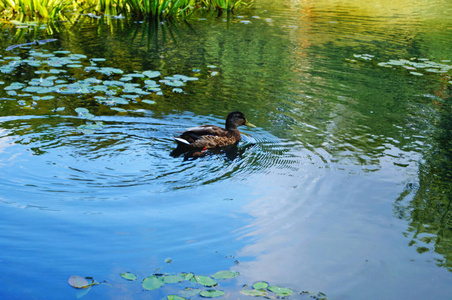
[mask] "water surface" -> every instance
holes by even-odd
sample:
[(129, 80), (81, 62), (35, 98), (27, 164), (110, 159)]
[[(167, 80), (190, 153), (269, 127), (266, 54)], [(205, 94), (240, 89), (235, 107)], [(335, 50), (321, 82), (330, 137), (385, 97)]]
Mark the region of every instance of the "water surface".
[[(2, 267), (0, 299), (69, 299), (82, 296), (86, 299), (159, 299), (178, 292), (182, 286), (167, 285), (156, 291), (143, 291), (140, 281), (160, 268), (161, 273), (191, 272), (207, 276), (224, 269), (241, 272), (237, 278), (221, 282), (218, 288), (227, 291), (225, 298), (237, 299), (242, 285), (262, 281), (300, 291), (324, 292), (330, 299), (442, 299), (451, 294), (452, 281), (450, 257), (451, 105), (450, 47), (452, 6), (445, 1), (386, 3), (323, 0), (314, 3), (258, 1), (250, 10), (218, 17), (200, 14), (187, 23), (177, 22), (160, 24), (81, 16), (73, 24), (65, 23), (47, 27), (2, 25), (0, 90), (0, 263)], [(225, 116), (232, 110), (241, 110), (257, 128), (241, 128), (244, 137), (236, 149), (193, 159), (169, 155), (176, 146), (171, 137), (185, 128), (200, 124), (223, 124)], [(113, 80), (134, 83), (144, 92), (146, 78), (125, 76), (146, 71), (160, 71), (155, 80), (161, 90), (139, 95), (122, 85), (110, 86), (108, 91), (93, 89)], [(66, 283), (71, 275), (89, 276), (110, 283), (92, 287), (84, 296)], [(194, 77), (177, 88), (158, 81), (175, 75)], [(8, 46), (49, 38), (49, 31), (57, 41), (5, 51)], [(50, 66), (47, 57), (67, 58), (75, 54), (72, 65)], [(138, 274), (139, 282), (127, 282), (118, 275), (126, 271)], [(124, 73), (97, 72), (92, 66), (117, 68)], [(48, 92), (28, 92), (28, 87), (50, 85)], [(77, 88), (51, 89), (59, 84), (74, 84)], [(13, 82), (24, 84), (19, 88), (11, 88)], [(424, 62), (437, 67), (419, 67)], [(307, 297), (293, 294), (292, 299)]]

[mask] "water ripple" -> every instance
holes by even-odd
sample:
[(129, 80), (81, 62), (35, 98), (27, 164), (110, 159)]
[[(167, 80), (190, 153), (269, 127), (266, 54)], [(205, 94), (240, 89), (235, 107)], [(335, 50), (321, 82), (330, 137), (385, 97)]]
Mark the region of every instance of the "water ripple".
[(44, 122), (40, 125), (28, 118), (11, 118), (2, 122), (3, 127), (8, 129), (2, 132), (3, 149), (0, 155), (3, 160), (1, 181), (2, 189), (7, 191), (8, 199), (15, 201), (25, 201), (29, 204), (39, 204), (26, 195), (36, 195), (56, 198), (60, 201), (73, 201), (73, 196), (81, 197), (90, 201), (129, 199), (130, 195), (154, 194), (173, 190), (190, 189), (227, 180), (239, 181), (246, 180), (252, 176), (272, 173), (292, 175), (305, 165), (319, 163), (325, 167), (329, 162), (320, 151), (310, 151), (300, 142), (279, 139), (261, 128), (244, 132), (243, 139), (236, 148), (225, 150), (218, 153), (211, 152), (197, 159), (184, 159), (184, 157), (171, 157), (170, 153), (176, 146), (171, 137), (186, 126), (183, 116), (169, 116), (162, 119), (135, 117), (99, 117), (99, 121), (103, 122), (103, 126), (90, 132), (84, 132), (76, 128), (79, 120), (75, 118), (61, 118), (56, 126), (49, 126)]

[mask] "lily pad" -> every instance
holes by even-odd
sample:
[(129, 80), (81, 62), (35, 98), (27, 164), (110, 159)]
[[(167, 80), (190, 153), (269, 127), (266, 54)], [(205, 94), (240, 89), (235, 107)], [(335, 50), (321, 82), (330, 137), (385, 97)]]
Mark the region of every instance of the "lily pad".
[(207, 298), (215, 298), (223, 296), (225, 293), (225, 292), (220, 290), (208, 289), (210, 290), (205, 290), (201, 292), (200, 291), (200, 296)]
[(144, 82), (146, 86), (147, 87), (157, 87), (161, 86), (154, 80), (150, 79), (146, 80)]
[(153, 104), (157, 103), (156, 102), (152, 100), (144, 99), (146, 100), (142, 100), (141, 102), (152, 105)]
[(192, 273), (187, 273), (189, 274), (185, 274), (185, 280), (189, 281), (190, 280), (194, 278), (194, 274)]
[(89, 119), (94, 118), (94, 115), (90, 114), (88, 109), (81, 107), (76, 108), (75, 110), (78, 114), (79, 117), (83, 118), (87, 118)]
[(255, 282), (257, 283), (253, 284), (253, 288), (257, 290), (264, 290), (270, 285), (266, 282), (262, 282), (263, 281), (259, 282)]
[(145, 290), (154, 290), (160, 288), (164, 283), (161, 277), (157, 277), (156, 275), (152, 275), (148, 277), (147, 277), (144, 279), (143, 280), (142, 285)]
[(167, 298), (167, 300), (189, 300), (186, 298), (175, 295), (168, 295)]
[(200, 275), (196, 275), (198, 276), (195, 276), (196, 282), (204, 286), (210, 287), (214, 286), (218, 284), (215, 280), (207, 276)]
[(162, 82), (166, 84), (167, 86), (178, 87), (185, 86), (185, 83), (179, 80), (174, 80), (164, 79), (159, 81)]
[(173, 262), (172, 258), (170, 257), (166, 258), (165, 259), (165, 263), (169, 263), (168, 264)]
[(109, 76), (113, 74), (122, 74), (124, 73), (121, 69), (109, 67), (105, 67), (98, 69), (95, 71), (106, 75)]
[(165, 284), (175, 283), (179, 283), (184, 281), (185, 279), (185, 277), (181, 275), (168, 275), (164, 276), (163, 280)]
[(4, 90), (15, 90), (23, 88), (25, 85), (22, 83), (16, 82), (12, 82), (10, 86), (5, 87)]
[(72, 287), (80, 289), (84, 289), (89, 287), (90, 285), (86, 279), (82, 277), (75, 275), (74, 275), (69, 278), (68, 282)]
[(241, 290), (240, 293), (247, 296), (263, 297), (267, 296), (267, 292), (264, 290)]
[(293, 291), (291, 289), (275, 286), (269, 286), (268, 289), (269, 290), (275, 293), (279, 296), (283, 297), (285, 296), (289, 296), (293, 294)]
[(239, 275), (239, 273), (238, 272), (228, 271), (219, 271), (212, 275), (213, 278), (216, 279), (226, 279), (233, 278)]
[(145, 72), (141, 73), (149, 78), (155, 78), (161, 76), (161, 73), (158, 71), (143, 71)]
[(137, 276), (136, 275), (132, 273), (127, 272), (125, 273), (121, 273), (120, 276), (125, 279), (131, 281), (133, 281), (137, 279)]

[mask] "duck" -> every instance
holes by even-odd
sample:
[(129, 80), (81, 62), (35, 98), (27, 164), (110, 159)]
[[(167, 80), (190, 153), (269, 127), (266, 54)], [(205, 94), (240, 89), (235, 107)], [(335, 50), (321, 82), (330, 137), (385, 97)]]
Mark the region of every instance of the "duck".
[(243, 113), (239, 111), (234, 111), (229, 113), (226, 119), (225, 128), (213, 125), (203, 125), (186, 129), (183, 133), (174, 139), (178, 145), (178, 148), (197, 149), (203, 149), (203, 150), (230, 146), (238, 143), (241, 139), (241, 135), (238, 129), (239, 126), (244, 125), (251, 127), (256, 127), (256, 126), (247, 121)]

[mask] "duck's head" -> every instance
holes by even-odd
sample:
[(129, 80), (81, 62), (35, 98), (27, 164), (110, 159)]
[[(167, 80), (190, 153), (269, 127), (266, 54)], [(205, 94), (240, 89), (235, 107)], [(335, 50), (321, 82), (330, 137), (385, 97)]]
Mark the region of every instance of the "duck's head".
[(256, 127), (256, 126), (248, 122), (245, 117), (244, 114), (238, 111), (230, 112), (226, 119), (226, 129), (230, 130), (231, 129), (235, 129), (239, 126), (244, 125), (251, 127)]

